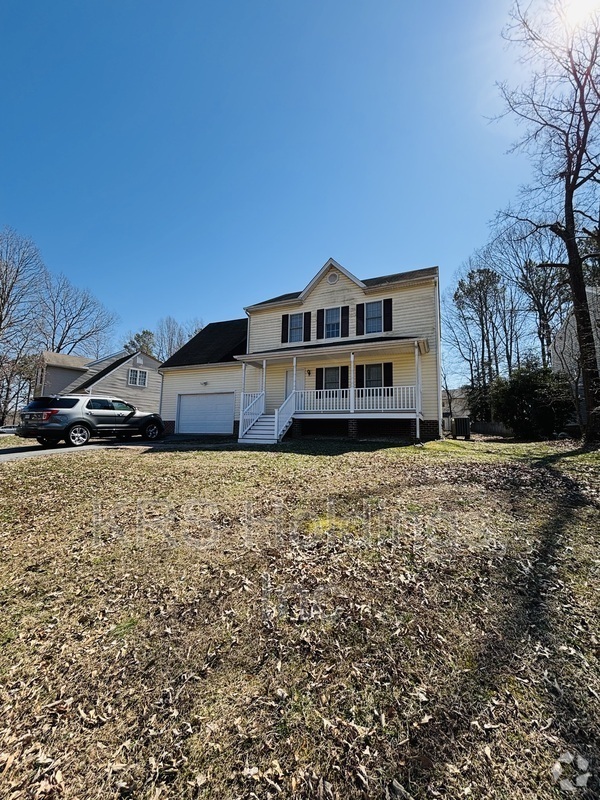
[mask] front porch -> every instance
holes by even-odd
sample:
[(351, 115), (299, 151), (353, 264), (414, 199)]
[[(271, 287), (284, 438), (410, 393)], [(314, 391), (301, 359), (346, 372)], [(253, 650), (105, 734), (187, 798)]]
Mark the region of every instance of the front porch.
[[(317, 361), (314, 353), (270, 353), (260, 361), (254, 356), (239, 356), (242, 363), (242, 386), (239, 435), (239, 442), (273, 443), (280, 442), (294, 420), (409, 420), (416, 439), (420, 438), (420, 425), (422, 420), (421, 351), (427, 344), (420, 340), (405, 341), (400, 343), (396, 340), (386, 347), (368, 350), (344, 352), (339, 348), (329, 348), (330, 352), (321, 352)], [(384, 385), (373, 386), (355, 385), (370, 376)], [(394, 384), (394, 370), (402, 377), (412, 377), (414, 382)], [(396, 364), (374, 362), (375, 358), (383, 360), (395, 358)], [(326, 384), (337, 378), (339, 387), (329, 389)], [(313, 382), (318, 388), (306, 388), (305, 381)], [(249, 381), (248, 366), (254, 367), (254, 374)], [(259, 391), (247, 392), (248, 384)], [(356, 430), (356, 426), (349, 425), (348, 431)], [(327, 366), (336, 362), (336, 367)]]

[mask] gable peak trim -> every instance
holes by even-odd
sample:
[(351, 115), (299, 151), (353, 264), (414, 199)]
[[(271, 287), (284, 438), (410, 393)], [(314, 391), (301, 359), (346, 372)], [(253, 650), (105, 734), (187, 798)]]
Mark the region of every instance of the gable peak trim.
[(329, 258), (328, 260), (300, 294), (298, 299), (303, 302), (313, 289), (329, 271), (334, 270), (338, 271), (351, 281), (364, 290), (366, 286), (363, 282), (332, 258)]

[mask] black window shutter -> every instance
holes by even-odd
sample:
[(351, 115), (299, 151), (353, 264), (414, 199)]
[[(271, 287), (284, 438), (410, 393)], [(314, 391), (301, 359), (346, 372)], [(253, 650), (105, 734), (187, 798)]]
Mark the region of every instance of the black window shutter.
[(356, 305), (356, 335), (364, 335), (364, 324), (365, 308), (365, 304), (361, 303)]
[(392, 362), (387, 362), (383, 364), (383, 384), (385, 387), (389, 387), (393, 386), (393, 366)]
[(390, 331), (393, 329), (392, 310), (392, 299), (383, 299), (383, 331)]
[(324, 339), (324, 309), (317, 309), (317, 322), (316, 339)]
[(349, 306), (342, 306), (341, 309), (341, 337), (349, 337)]
[(365, 384), (365, 370), (364, 365), (356, 365), (356, 388), (364, 388)]
[(311, 340), (311, 312), (309, 311), (304, 313), (303, 321), (304, 325), (303, 340), (306, 342)]
[(349, 368), (346, 364), (346, 366), (340, 366), (340, 388), (345, 389), (349, 388)]
[(324, 372), (323, 368), (317, 368), (315, 372), (316, 384), (316, 390), (323, 390), (324, 376)]
[(289, 315), (285, 313), (282, 317), (281, 339), (281, 343), (288, 343), (289, 319)]

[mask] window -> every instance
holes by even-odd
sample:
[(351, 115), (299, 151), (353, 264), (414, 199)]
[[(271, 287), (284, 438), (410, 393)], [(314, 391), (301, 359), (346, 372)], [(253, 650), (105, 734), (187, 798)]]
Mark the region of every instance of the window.
[(365, 303), (365, 334), (382, 332), (383, 326), (382, 301), (378, 301), (374, 302)]
[(303, 313), (289, 314), (289, 342), (299, 342), (303, 341)]
[(129, 385), (143, 387), (147, 386), (147, 370), (129, 369), (128, 382)]
[(116, 411), (126, 411), (132, 414), (135, 410), (135, 408), (129, 404), (123, 401), (119, 400), (113, 400), (113, 406)]
[(324, 369), (324, 389), (334, 389), (336, 390), (340, 388), (340, 371), (339, 367), (328, 367)]
[(325, 311), (325, 338), (335, 338), (340, 337), (340, 307), (327, 309)]
[(113, 405), (111, 401), (107, 399), (99, 398), (95, 398), (89, 400), (86, 407), (91, 410), (113, 410)]
[(378, 387), (383, 387), (383, 373), (382, 364), (370, 364), (365, 366), (365, 388)]

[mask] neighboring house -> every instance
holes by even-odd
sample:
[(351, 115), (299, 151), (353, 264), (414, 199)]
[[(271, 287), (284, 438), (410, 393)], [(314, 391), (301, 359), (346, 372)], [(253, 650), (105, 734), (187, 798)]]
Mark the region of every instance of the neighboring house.
[(465, 417), (470, 416), (470, 411), (468, 407), (468, 402), (467, 395), (464, 389), (442, 390), (442, 392), (442, 413), (444, 430), (449, 431), (451, 428), (451, 417)]
[(438, 267), (360, 280), (331, 258), (302, 291), (284, 295), (246, 307), (247, 318), (209, 324), (159, 368), (164, 377), (161, 411), (168, 432), (199, 434), (238, 434), (240, 442), (279, 442), (293, 423), (293, 433), (339, 433), (353, 437), (378, 433), (414, 438), (438, 438), (441, 434), (440, 336)]
[[(585, 423), (585, 410), (583, 405), (581, 363), (574, 315), (571, 311), (558, 331), (552, 345), (552, 367), (555, 372), (561, 372), (566, 374), (572, 386), (574, 395), (579, 401), (579, 415)], [(600, 370), (600, 287), (588, 287), (586, 291), (592, 324), (598, 365)]]
[(70, 355), (48, 351), (43, 351), (40, 357), (40, 364), (37, 371), (34, 393), (37, 396), (59, 394), (68, 385), (85, 374), (90, 361), (90, 357)]
[(142, 352), (130, 353), (123, 351), (95, 360), (83, 357), (46, 352), (42, 354), (42, 365), (39, 370), (34, 395), (75, 394), (90, 393), (117, 397), (131, 403), (143, 411), (154, 412), (159, 411), (162, 378), (158, 371), (160, 361)]

